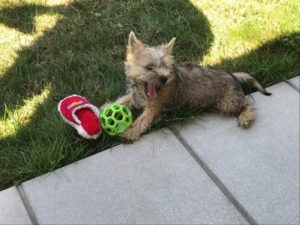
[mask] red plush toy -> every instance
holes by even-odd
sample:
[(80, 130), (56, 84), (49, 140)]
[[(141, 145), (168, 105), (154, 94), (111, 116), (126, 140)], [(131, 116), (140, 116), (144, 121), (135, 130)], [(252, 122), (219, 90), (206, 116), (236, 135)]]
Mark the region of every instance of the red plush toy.
[(75, 128), (82, 137), (89, 139), (96, 139), (100, 135), (102, 130), (99, 119), (100, 113), (99, 109), (83, 97), (78, 95), (71, 95), (61, 100), (58, 105), (58, 110), (63, 119), (69, 124)]

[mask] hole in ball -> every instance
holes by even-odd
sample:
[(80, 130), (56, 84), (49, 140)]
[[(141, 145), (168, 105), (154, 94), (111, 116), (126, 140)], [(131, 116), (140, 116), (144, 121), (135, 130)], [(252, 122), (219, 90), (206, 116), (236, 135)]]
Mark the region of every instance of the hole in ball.
[(107, 120), (107, 124), (112, 126), (112, 124), (113, 126), (115, 122), (114, 122), (112, 118), (110, 118)]
[(124, 118), (123, 117), (122, 113), (119, 112), (115, 114), (115, 118), (119, 121), (120, 121)]
[(123, 107), (123, 112), (127, 115), (129, 115), (130, 114), (128, 109), (125, 107)]
[(114, 112), (110, 109), (109, 108), (106, 112), (105, 110), (105, 115), (108, 117), (112, 115), (113, 113)]
[(119, 106), (118, 105), (114, 105), (113, 108), (113, 109), (118, 110), (119, 110)]

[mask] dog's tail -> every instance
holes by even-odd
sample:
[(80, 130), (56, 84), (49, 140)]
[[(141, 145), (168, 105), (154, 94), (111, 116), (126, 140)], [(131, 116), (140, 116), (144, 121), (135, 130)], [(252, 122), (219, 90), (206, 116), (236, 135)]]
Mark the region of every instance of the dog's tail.
[(258, 81), (249, 74), (244, 72), (236, 72), (231, 74), (241, 83), (247, 83), (254, 87), (258, 89), (258, 91), (267, 96), (269, 96), (273, 93), (268, 92), (260, 85)]

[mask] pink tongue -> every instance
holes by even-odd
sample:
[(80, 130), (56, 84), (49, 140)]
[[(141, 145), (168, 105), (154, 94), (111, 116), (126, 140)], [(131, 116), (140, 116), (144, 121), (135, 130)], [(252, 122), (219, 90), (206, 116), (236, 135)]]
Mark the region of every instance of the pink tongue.
[(149, 97), (150, 98), (152, 99), (156, 97), (157, 95), (156, 88), (154, 84), (150, 83), (148, 83), (147, 86), (148, 93), (147, 94)]

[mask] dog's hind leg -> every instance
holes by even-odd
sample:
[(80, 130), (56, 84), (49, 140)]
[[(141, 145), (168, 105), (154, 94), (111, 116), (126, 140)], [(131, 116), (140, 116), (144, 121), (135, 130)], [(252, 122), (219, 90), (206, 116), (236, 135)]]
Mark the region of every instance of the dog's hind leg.
[(249, 104), (247, 100), (243, 97), (240, 96), (240, 94), (234, 94), (232, 95), (227, 95), (222, 98), (216, 105), (216, 106), (222, 113), (237, 116), (238, 126), (243, 128), (247, 128), (251, 126), (254, 122), (256, 117), (256, 113), (255, 110), (252, 105)]
[(243, 128), (247, 128), (251, 126), (254, 122), (256, 118), (256, 113), (254, 107), (248, 103), (249, 104), (245, 105), (242, 111), (238, 117), (238, 126)]

